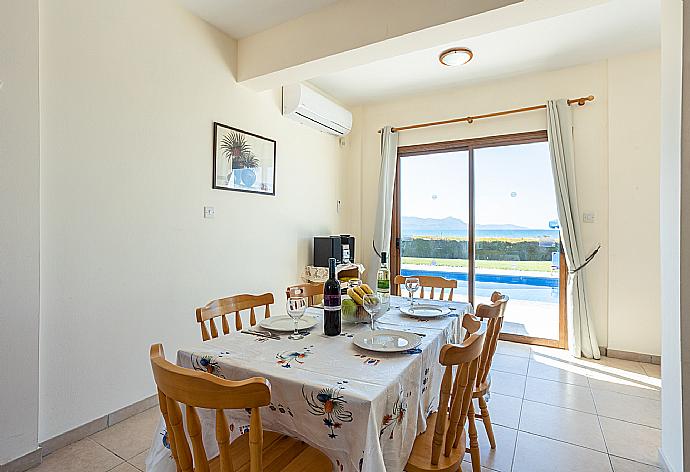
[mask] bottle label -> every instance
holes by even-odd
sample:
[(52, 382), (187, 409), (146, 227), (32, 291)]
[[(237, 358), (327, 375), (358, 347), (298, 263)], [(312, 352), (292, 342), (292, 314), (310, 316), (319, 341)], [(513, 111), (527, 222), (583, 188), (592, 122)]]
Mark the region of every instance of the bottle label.
[(377, 286), (378, 290), (380, 290), (389, 291), (390, 287), (390, 281), (387, 279), (381, 279), (377, 281)]
[(336, 311), (341, 310), (341, 297), (340, 293), (335, 295), (324, 295), (324, 310), (329, 311)]

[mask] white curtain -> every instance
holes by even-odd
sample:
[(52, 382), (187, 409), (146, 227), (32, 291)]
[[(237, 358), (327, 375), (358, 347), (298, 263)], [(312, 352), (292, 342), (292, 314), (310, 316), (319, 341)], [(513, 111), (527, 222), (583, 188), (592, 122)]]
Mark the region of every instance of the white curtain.
[(381, 251), (389, 252), (391, 237), (392, 210), (397, 159), (398, 133), (392, 131), (392, 127), (387, 126), (381, 130), (381, 160), (378, 190), (378, 201), (372, 247), (369, 248), (369, 263), (366, 267), (366, 279), (371, 287), (375, 287), (376, 279), (376, 273), (380, 264), (380, 255)]
[(547, 129), (553, 176), (556, 191), (561, 237), (569, 273), (567, 287), (567, 316), (569, 349), (573, 356), (600, 359), (600, 352), (595, 331), (590, 307), (588, 303), (584, 277), (584, 267), (591, 259), (596, 252), (588, 258), (583, 257), (583, 248), (581, 242), (579, 212), (577, 202), (577, 188), (575, 180), (575, 164), (571, 109), (565, 99), (547, 101)]

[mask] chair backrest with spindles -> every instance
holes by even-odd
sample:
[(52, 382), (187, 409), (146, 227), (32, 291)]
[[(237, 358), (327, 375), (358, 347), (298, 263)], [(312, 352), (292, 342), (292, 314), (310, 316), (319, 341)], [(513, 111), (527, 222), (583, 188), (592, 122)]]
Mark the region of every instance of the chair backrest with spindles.
[(286, 290), (286, 297), (288, 298), (298, 296), (304, 297), (308, 299), (308, 306), (315, 306), (315, 297), (323, 294), (323, 284), (319, 283), (306, 283), (290, 286)]
[(477, 386), (487, 381), (494, 354), (495, 354), (504, 318), (504, 314), (509, 297), (498, 292), (493, 292), (491, 299), (491, 304), (479, 304), (475, 311), (475, 316), (481, 320), (487, 319), (486, 334), (486, 338), (480, 364), (480, 370), (477, 379)]
[[(465, 443), (459, 444), (472, 400), (472, 395), (478, 372), (481, 352), (485, 336), (485, 331), (477, 331), (465, 339), (461, 345), (447, 344), (441, 349), (439, 361), (445, 368), (441, 383), (439, 407), (437, 415), (432, 444), (431, 465), (437, 465), (442, 452), (447, 458), (451, 453), (451, 449), (459, 447), (465, 448)], [(457, 372), (453, 374), (454, 367)]]
[[(256, 325), (256, 318), (255, 307), (265, 306), (264, 318), (270, 318), (270, 305), (274, 303), (274, 298), (272, 293), (266, 293), (261, 295), (253, 295), (247, 294), (237, 295), (209, 302), (206, 306), (196, 309), (196, 318), (201, 328), (202, 338), (204, 341), (220, 336), (214, 320), (216, 318), (221, 317), (222, 330), (224, 334), (229, 334), (230, 330), (227, 315), (235, 313), (235, 326), (238, 331), (243, 330), (243, 323), (240, 314), (241, 311), (250, 309), (250, 326)], [(208, 322), (210, 330), (206, 327), (206, 322)]]
[[(221, 379), (210, 374), (180, 367), (165, 360), (162, 344), (154, 344), (150, 350), (150, 360), (158, 390), (159, 406), (165, 422), (172, 455), (176, 463), (178, 472), (209, 472), (209, 462), (203, 445), (200, 420), (196, 408), (213, 409), (216, 413), (216, 439), (220, 452), (219, 456), (220, 472), (234, 472), (230, 450), (230, 433), (224, 409), (251, 409), (249, 437), (250, 472), (262, 472), (262, 463), (263, 433), (259, 408), (268, 405), (271, 397), (269, 382), (265, 379), (257, 377), (239, 381)], [(185, 423), (192, 446), (191, 451), (185, 432)], [(180, 404), (185, 405), (185, 419), (184, 423)]]
[[(432, 276), (420, 276), (412, 275), (408, 276), (398, 275), (394, 278), (394, 283), (398, 288), (400, 294), (400, 288), (403, 287), (407, 278), (414, 277), (418, 278), (420, 282), (420, 297), (425, 299), (425, 289), (430, 289), (429, 295), (429, 299), (434, 299), (436, 289), (440, 289), (439, 300), (453, 301), (453, 295), (454, 291), (457, 287), (457, 280), (446, 279), (442, 277)], [(447, 299), (444, 298), (447, 288), (449, 290)]]

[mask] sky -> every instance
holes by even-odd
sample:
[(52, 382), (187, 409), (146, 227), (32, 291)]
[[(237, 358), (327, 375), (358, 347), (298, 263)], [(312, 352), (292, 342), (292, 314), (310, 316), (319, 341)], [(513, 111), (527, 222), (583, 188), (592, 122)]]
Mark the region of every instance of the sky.
[[(557, 208), (549, 155), (548, 142), (478, 149), (474, 150), (475, 170), (476, 224), (512, 224), (534, 229), (547, 229), (549, 221), (557, 219)], [(469, 217), (468, 176), (468, 153), (464, 151), (401, 158), (401, 215), (428, 218), (444, 218), (450, 216), (468, 222)]]

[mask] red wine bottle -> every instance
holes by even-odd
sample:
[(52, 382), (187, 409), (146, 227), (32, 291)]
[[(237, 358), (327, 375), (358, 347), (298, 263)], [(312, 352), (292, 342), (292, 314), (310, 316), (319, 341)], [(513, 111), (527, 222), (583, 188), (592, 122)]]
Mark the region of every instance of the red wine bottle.
[(331, 336), (338, 336), (341, 332), (341, 290), (340, 283), (336, 276), (336, 258), (329, 258), (329, 277), (324, 286), (324, 334)]

